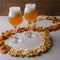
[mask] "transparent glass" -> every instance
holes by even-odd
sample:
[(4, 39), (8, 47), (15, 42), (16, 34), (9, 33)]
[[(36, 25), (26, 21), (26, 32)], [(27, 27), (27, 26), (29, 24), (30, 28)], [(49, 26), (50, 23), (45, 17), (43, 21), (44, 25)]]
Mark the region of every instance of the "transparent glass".
[[(10, 25), (11, 23), (14, 27), (16, 31), (17, 26), (22, 23), (23, 20), (21, 12), (21, 8), (16, 6), (14, 7), (10, 7), (9, 9), (9, 13), (8, 17), (9, 19), (8, 18)], [(17, 36), (17, 32), (14, 37), (14, 41), (13, 42), (17, 43), (18, 37)]]
[[(27, 27), (30, 26), (35, 26), (34, 21), (36, 21), (37, 16), (38, 14), (36, 10), (36, 4), (34, 3), (29, 3), (25, 5), (24, 16), (24, 17), (27, 21), (26, 27), (27, 25)], [(28, 33), (27, 31), (27, 35), (29, 33), (30, 36), (32, 36), (32, 34), (30, 30)]]

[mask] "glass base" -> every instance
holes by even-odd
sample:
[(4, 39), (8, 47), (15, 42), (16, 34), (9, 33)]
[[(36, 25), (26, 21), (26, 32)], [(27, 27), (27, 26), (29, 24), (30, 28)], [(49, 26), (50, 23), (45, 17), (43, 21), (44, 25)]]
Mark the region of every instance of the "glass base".
[(14, 43), (18, 43), (22, 42), (23, 39), (19, 37), (18, 36), (16, 33), (14, 36), (13, 34), (13, 38), (12, 42)]
[(29, 31), (24, 34), (28, 37), (26, 38), (32, 38), (36, 37), (36, 34), (35, 34), (30, 31)]

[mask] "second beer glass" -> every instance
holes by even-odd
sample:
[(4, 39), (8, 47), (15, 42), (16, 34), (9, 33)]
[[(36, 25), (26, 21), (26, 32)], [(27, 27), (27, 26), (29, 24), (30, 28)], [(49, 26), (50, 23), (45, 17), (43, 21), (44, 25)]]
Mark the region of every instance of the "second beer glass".
[[(36, 4), (34, 3), (29, 3), (25, 5), (24, 16), (24, 17), (27, 21), (26, 27), (27, 25), (27, 27), (31, 25), (34, 26), (34, 24), (35, 26), (34, 21), (36, 21), (37, 15), (38, 15), (36, 9)], [(30, 30), (29, 32), (25, 33), (28, 34), (27, 37), (29, 34), (30, 38), (32, 35), (35, 36), (37, 35), (32, 34)]]

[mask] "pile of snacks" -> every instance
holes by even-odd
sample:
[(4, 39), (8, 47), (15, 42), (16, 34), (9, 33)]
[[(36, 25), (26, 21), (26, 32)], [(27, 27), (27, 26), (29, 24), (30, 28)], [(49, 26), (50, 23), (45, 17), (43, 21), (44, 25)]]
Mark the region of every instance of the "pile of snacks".
[[(17, 56), (22, 57), (26, 57), (24, 56), (28, 57), (37, 56), (44, 52), (48, 51), (48, 50), (51, 46), (51, 40), (48, 34), (48, 32), (54, 31), (60, 28), (60, 19), (59, 21), (56, 17), (50, 16), (38, 16), (37, 21), (44, 20), (46, 19), (47, 20), (53, 21), (51, 22), (55, 24), (45, 28), (41, 27), (43, 26), (38, 27), (34, 26), (24, 27), (20, 28), (20, 26), (17, 30), (17, 32), (14, 30), (7, 30), (6, 32), (2, 32), (0, 36), (0, 52), (4, 54), (7, 54), (8, 52), (9, 55), (17, 57)], [(21, 33), (25, 31), (28, 31), (31, 30), (39, 32), (41, 35), (41, 44), (38, 44), (40, 45), (32, 49), (17, 49), (5, 44), (4, 41), (10, 38), (13, 38), (12, 34), (13, 35), (16, 33)]]

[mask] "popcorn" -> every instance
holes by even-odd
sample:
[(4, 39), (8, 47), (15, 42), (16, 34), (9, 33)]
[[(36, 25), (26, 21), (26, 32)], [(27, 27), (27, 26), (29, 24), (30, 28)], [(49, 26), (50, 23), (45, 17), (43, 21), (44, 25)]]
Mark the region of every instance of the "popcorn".
[(9, 54), (9, 55), (14, 56), (18, 56), (23, 57), (27, 56), (26, 57), (38, 56), (41, 52), (45, 52), (46, 51), (50, 48), (51, 44), (50, 41), (51, 41), (47, 32), (45, 31), (43, 32), (41, 32), (42, 42), (39, 46), (30, 50), (26, 49), (13, 49), (15, 48), (10, 49)]
[[(19, 27), (17, 30), (17, 32), (13, 29), (11, 30), (7, 30), (6, 32), (2, 32), (0, 38), (0, 50), (3, 54), (7, 54), (8, 52), (9, 55), (17, 57), (17, 56), (22, 57), (26, 57), (24, 56), (29, 57), (38, 56), (40, 53), (45, 52), (51, 47), (51, 40), (48, 34), (49, 32), (57, 30), (60, 28), (60, 19), (59, 21), (56, 17), (52, 16), (47, 16), (41, 15), (43, 16), (38, 16), (37, 19), (37, 21), (44, 20), (44, 19), (52, 21), (52, 23), (53, 23), (55, 24), (45, 28), (42, 27), (44, 26), (41, 26), (37, 28), (36, 26), (32, 26), (24, 27), (23, 28)], [(27, 30), (31, 30), (39, 32), (41, 34), (41, 38), (42, 38), (41, 44), (38, 44), (40, 45), (35, 48), (27, 50), (29, 49), (20, 49), (22, 48), (19, 49), (13, 48), (9, 46), (4, 44), (4, 42), (5, 40), (13, 37), (12, 35), (16, 33), (20, 33), (24, 32), (25, 31), (29, 31)], [(34, 24), (36, 22), (35, 20)], [(20, 40), (19, 42), (21, 42)]]

